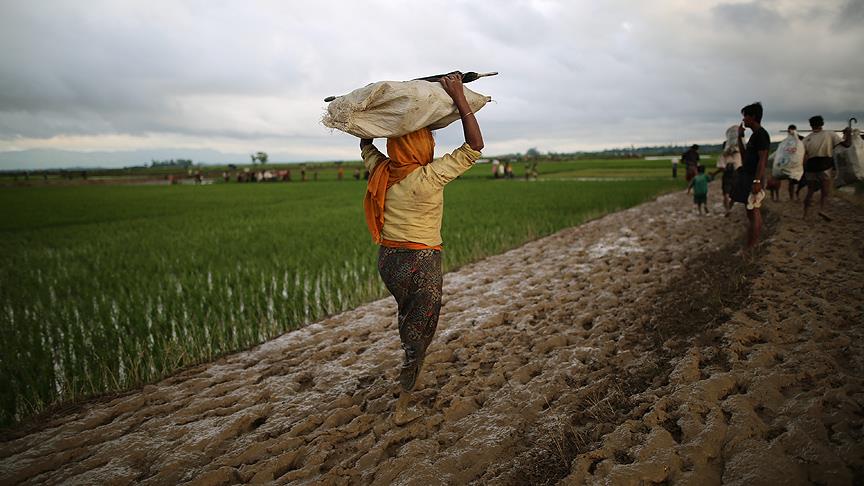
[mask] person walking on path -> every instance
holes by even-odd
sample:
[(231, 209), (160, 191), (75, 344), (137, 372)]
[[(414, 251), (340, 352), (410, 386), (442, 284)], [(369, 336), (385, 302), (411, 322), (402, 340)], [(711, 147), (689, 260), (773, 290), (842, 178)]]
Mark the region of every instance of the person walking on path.
[(842, 142), (839, 137), (834, 131), (823, 131), (824, 121), (823, 116), (815, 115), (808, 120), (813, 131), (803, 139), (805, 152), (804, 161), (804, 181), (807, 187), (807, 193), (804, 200), (804, 218), (806, 219), (812, 203), (813, 193), (821, 189), (820, 202), (820, 210), (824, 211), (826, 201), (829, 195), (832, 182), (831, 171), (834, 167), (833, 154), (834, 147)]
[(686, 168), (685, 176), (688, 183), (696, 176), (700, 158), (698, 151), (699, 146), (695, 144), (682, 154), (681, 159)]
[(694, 203), (697, 207), (697, 211), (700, 215), (704, 206), (705, 215), (710, 213), (707, 207), (708, 184), (711, 179), (711, 177), (705, 173), (705, 166), (699, 165), (697, 169), (697, 175), (693, 178), (688, 186), (687, 194), (689, 194), (692, 189), (694, 196)]
[[(762, 219), (760, 210), (761, 202), (765, 195), (762, 184), (764, 178), (770, 144), (770, 137), (768, 133), (761, 125), (763, 113), (763, 107), (759, 101), (742, 108), (743, 120), (738, 129), (738, 140), (739, 150), (742, 154), (742, 165), (737, 174), (732, 195), (733, 202), (739, 202), (746, 205), (748, 221), (748, 228), (745, 252), (753, 249), (758, 242), (762, 227)], [(750, 138), (744, 146), (745, 126), (753, 131)]]
[(721, 180), (721, 188), (723, 199), (723, 206), (726, 211), (724, 216), (729, 217), (734, 202), (731, 197), (732, 192), (734, 188), (734, 184), (736, 173), (736, 168), (734, 162), (728, 162), (721, 168), (716, 169), (711, 175), (712, 181), (717, 175), (722, 173)]
[(722, 145), (721, 153), (718, 157), (717, 162), (717, 169), (712, 175), (713, 178), (722, 172), (722, 179), (721, 186), (723, 197), (723, 205), (726, 210), (725, 216), (729, 216), (734, 203), (731, 196), (734, 186), (735, 177), (737, 169), (741, 166), (741, 155), (737, 141), (738, 131), (738, 125), (731, 125), (725, 131), (726, 139)]
[(782, 146), (787, 142), (789, 146), (785, 148), (789, 155), (787, 165), (786, 173), (777, 178), (781, 181), (788, 180), (788, 193), (790, 201), (798, 200), (798, 193), (795, 189), (801, 184), (803, 184), (803, 154), (799, 161), (801, 165), (795, 162), (796, 159), (791, 155), (802, 151), (803, 143), (803, 137), (798, 134), (796, 125), (790, 124), (787, 128), (788, 140), (792, 140), (789, 142), (783, 141), (779, 144)]
[(400, 426), (422, 416), (420, 409), (409, 405), (427, 350), (436, 330), (441, 304), (443, 279), (441, 263), (442, 239), (440, 234), (443, 214), (443, 190), (445, 185), (469, 169), (482, 156), (483, 140), (479, 125), (465, 98), (461, 74), (455, 73), (441, 78), (440, 82), (460, 113), (466, 143), (451, 153), (433, 161), (434, 139), (428, 127), (387, 141), (387, 158), (374, 146), (372, 139), (361, 139), (360, 145), (363, 161), (370, 174), (364, 204), (365, 218), (374, 242), (379, 245), (378, 269), (383, 281), (397, 303), (399, 332), (404, 358), (399, 377), (401, 391), (392, 420)]

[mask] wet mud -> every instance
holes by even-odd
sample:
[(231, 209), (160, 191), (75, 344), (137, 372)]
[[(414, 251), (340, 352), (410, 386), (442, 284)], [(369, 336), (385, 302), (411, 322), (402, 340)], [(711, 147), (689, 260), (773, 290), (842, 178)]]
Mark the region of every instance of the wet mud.
[(729, 219), (722, 216), (717, 184), (711, 184), (711, 216), (698, 216), (682, 192), (557, 233), (446, 275), (441, 320), (413, 398), (426, 415), (404, 426), (394, 426), (390, 417), (398, 396), (397, 374), (401, 360), (393, 299), (384, 299), (329, 318), (256, 347), (183, 372), (135, 392), (51, 416), (32, 428), (12, 432), (0, 441), (0, 475), (4, 484), (423, 484), (861, 484), (864, 480), (864, 225), (864, 208), (839, 199), (832, 200), (830, 223), (819, 218), (802, 222), (799, 205), (767, 202), (765, 243), (750, 260), (735, 255), (742, 243), (746, 219), (740, 206)]

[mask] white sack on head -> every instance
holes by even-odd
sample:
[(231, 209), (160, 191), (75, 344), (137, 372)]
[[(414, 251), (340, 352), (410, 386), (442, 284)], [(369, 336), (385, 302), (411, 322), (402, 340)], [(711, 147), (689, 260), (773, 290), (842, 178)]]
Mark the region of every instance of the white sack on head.
[[(325, 126), (337, 129), (360, 138), (389, 138), (401, 136), (424, 127), (435, 129), (443, 128), (459, 118), (459, 113), (450, 97), (439, 83), (419, 80), (401, 82), (397, 81), (384, 81), (371, 84), (353, 91), (330, 102), (322, 121)], [(471, 110), (476, 112), (492, 99), (464, 87), (465, 95)]]
[(804, 144), (798, 137), (797, 131), (793, 130), (786, 138), (780, 142), (774, 155), (773, 162), (772, 176), (775, 178), (786, 178), (799, 180), (803, 177), (804, 167), (803, 161), (804, 157)]
[(835, 186), (839, 187), (851, 183), (864, 180), (864, 141), (861, 137), (861, 133), (859, 129), (853, 129), (851, 135), (851, 143), (850, 147), (839, 145), (834, 148), (834, 159), (837, 170), (837, 176), (835, 179)]
[(724, 169), (728, 163), (732, 163), (737, 170), (742, 164), (741, 155), (738, 146), (738, 125), (733, 125), (726, 129), (726, 141), (723, 150), (717, 160), (717, 168)]

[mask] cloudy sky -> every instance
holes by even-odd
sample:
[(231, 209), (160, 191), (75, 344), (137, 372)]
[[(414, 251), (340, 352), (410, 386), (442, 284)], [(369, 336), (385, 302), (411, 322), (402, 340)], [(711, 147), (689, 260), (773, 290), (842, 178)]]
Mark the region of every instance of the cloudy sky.
[[(89, 151), (149, 149), (212, 149), (237, 155), (266, 150), (274, 161), (358, 159), (356, 138), (320, 125), (326, 98), (378, 80), (401, 80), (453, 70), (499, 71), (501, 75), (471, 83), (470, 88), (494, 98), (479, 114), (488, 154), (522, 152), (531, 147), (555, 152), (676, 143), (721, 142), (725, 128), (738, 120), (741, 106), (759, 99), (765, 104), (765, 125), (773, 133), (793, 122), (803, 128), (809, 115), (820, 114), (839, 128), (851, 114), (864, 119), (863, 83), (864, 0), (776, 1), (530, 1), (482, 0), (426, 2), (385, 0), (293, 2), (289, 1), (147, 0), (0, 0), (0, 127), (0, 152), (44, 148)], [(458, 122), (437, 134), (441, 151), (462, 142)]]

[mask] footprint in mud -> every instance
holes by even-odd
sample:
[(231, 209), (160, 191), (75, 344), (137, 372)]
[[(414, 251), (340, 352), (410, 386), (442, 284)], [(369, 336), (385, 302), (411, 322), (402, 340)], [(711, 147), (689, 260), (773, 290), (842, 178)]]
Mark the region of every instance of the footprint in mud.
[(510, 379), (524, 385), (541, 374), (543, 369), (543, 364), (539, 362), (534, 361), (520, 367), (511, 374)]
[(391, 408), (391, 404), (395, 402), (393, 398), (385, 395), (378, 398), (372, 399), (367, 399), (364, 403), (363, 407), (364, 407), (363, 411), (370, 414), (380, 414), (386, 411)]
[(314, 377), (311, 372), (302, 372), (295, 379), (295, 383), (300, 387), (296, 390), (299, 394), (307, 391), (315, 386), (315, 382)]
[(363, 413), (360, 406), (355, 405), (345, 408), (340, 408), (332, 411), (327, 417), (322, 424), (322, 429), (325, 430), (332, 429), (347, 424)]
[(299, 421), (292, 426), (288, 433), (288, 437), (301, 437), (318, 428), (323, 423), (324, 419), (322, 415), (318, 414), (313, 414)]
[(448, 407), (444, 411), (444, 419), (448, 422), (452, 423), (476, 411), (479, 407), (477, 402), (473, 397), (467, 396), (469, 397), (458, 397), (453, 399)]
[(764, 437), (767, 442), (771, 442), (780, 436), (784, 434), (787, 430), (786, 426), (780, 425), (778, 426), (773, 426), (768, 429), (765, 434)]

